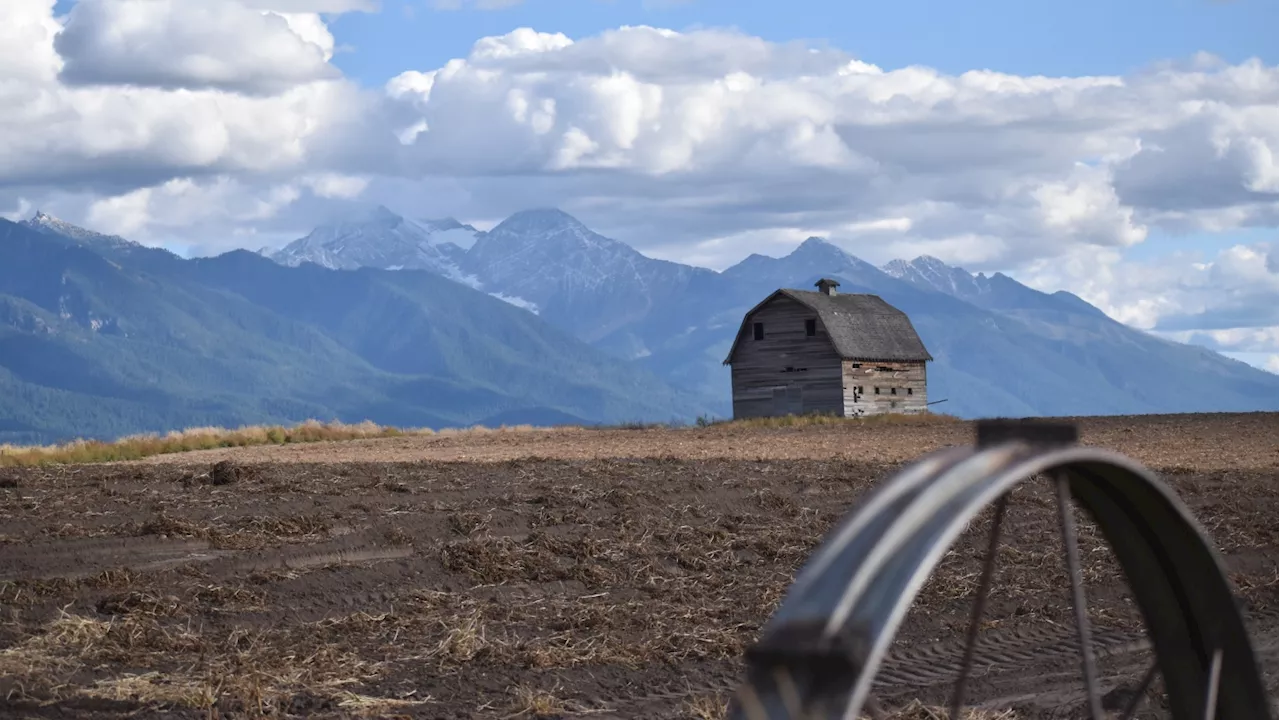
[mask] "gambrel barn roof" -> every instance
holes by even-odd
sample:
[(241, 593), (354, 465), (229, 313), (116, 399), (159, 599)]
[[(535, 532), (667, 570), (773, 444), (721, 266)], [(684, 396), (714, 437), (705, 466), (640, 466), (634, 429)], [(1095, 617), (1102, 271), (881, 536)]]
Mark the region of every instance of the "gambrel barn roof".
[(737, 335), (723, 364), (730, 364), (739, 344), (749, 331), (748, 324), (756, 311), (779, 298), (786, 298), (800, 303), (815, 311), (837, 354), (844, 360), (869, 361), (933, 361), (932, 356), (927, 351), (906, 314), (889, 304), (875, 294), (836, 294), (780, 288), (746, 313)]

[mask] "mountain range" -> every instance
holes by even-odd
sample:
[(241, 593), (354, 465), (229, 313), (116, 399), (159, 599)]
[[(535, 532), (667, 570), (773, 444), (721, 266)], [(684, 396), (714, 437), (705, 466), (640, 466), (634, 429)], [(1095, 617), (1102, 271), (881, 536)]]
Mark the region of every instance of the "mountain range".
[(298, 421), (309, 417), (435, 427), (508, 423), (596, 423), (684, 419), (729, 413), (728, 370), (721, 364), (745, 311), (778, 287), (807, 288), (824, 275), (841, 281), (840, 292), (873, 292), (907, 313), (936, 361), (929, 365), (930, 397), (961, 417), (1276, 410), (1280, 377), (1198, 347), (1175, 343), (1123, 325), (1069, 292), (1041, 293), (999, 273), (977, 276), (928, 256), (875, 267), (816, 237), (783, 258), (752, 255), (723, 273), (647, 257), (624, 243), (599, 235), (562, 210), (520, 211), (486, 232), (452, 219), (414, 220), (380, 207), (322, 227), (283, 248), (191, 259), (78, 227), (41, 213), (19, 224), (0, 220), (0, 398), (0, 442), (46, 442), (193, 426)]
[[(1169, 341), (1117, 322), (1073, 293), (1043, 293), (1002, 274), (973, 274), (928, 256), (874, 266), (821, 239), (811, 237), (784, 258), (752, 255), (722, 272), (650, 258), (619, 241), (602, 236), (559, 209), (535, 209), (516, 213), (485, 233), (465, 226), (467, 249), (433, 270), (537, 312), (542, 319), (617, 357), (627, 359), (679, 387), (717, 400), (717, 412), (730, 402), (727, 370), (721, 364), (744, 313), (779, 286), (806, 289), (824, 275), (841, 281), (841, 292), (875, 293), (907, 313), (936, 361), (929, 365), (930, 398), (947, 401), (940, 409), (963, 417), (1119, 414), (1277, 409), (1280, 377), (1203, 348)], [(327, 246), (324, 253), (368, 257), (367, 245), (382, 244), (376, 231), (361, 232), (347, 226), (342, 247), (361, 248), (357, 253)], [(299, 240), (272, 257), (282, 261), (316, 261), (306, 257)], [(459, 226), (453, 219), (419, 222), (423, 226)], [(382, 207), (376, 214), (396, 215)]]
[(419, 270), (332, 270), (309, 263), (291, 268), (242, 249), (211, 258), (189, 259), (127, 241), (68, 228), (44, 215), (22, 223), (0, 222), (0, 443), (46, 443), (77, 437), (100, 438), (193, 426), (296, 422), (309, 418), (436, 428), (467, 425), (592, 423), (693, 418), (715, 402), (671, 387), (654, 374), (592, 347), (524, 310), (439, 275)]

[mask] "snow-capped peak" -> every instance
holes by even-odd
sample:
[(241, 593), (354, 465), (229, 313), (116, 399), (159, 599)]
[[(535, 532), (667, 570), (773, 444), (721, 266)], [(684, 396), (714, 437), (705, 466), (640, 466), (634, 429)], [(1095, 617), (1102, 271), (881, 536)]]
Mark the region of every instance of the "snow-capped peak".
[(630, 246), (595, 233), (570, 214), (556, 208), (539, 208), (515, 212), (484, 235), (486, 245), (492, 247), (501, 246), (506, 251), (513, 251), (516, 247), (539, 248), (539, 252), (567, 253), (581, 251), (631, 254), (635, 252)]
[(890, 261), (881, 267), (882, 271), (891, 276), (900, 279), (905, 278), (911, 271), (911, 266), (908, 261), (901, 259), (895, 259)]
[(90, 230), (60, 219), (42, 211), (37, 211), (32, 217), (19, 223), (33, 230), (49, 235), (53, 235), (84, 243), (97, 243), (115, 246), (133, 246), (138, 244), (114, 235), (108, 235)]
[(909, 262), (901, 259), (892, 260), (881, 268), (888, 275), (911, 283), (918, 286), (961, 297), (965, 297), (989, 291), (989, 284), (986, 277), (980, 274), (976, 276), (961, 268), (952, 266), (933, 256), (922, 255)]
[(457, 276), (457, 265), (466, 248), (474, 242), (476, 229), (452, 219), (415, 221), (398, 214), (383, 206), (379, 205), (342, 220), (319, 226), (306, 236), (271, 254), (273, 260), (292, 267), (308, 261), (332, 269), (355, 269), (361, 267), (372, 267), (384, 269), (423, 269), (449, 276)]

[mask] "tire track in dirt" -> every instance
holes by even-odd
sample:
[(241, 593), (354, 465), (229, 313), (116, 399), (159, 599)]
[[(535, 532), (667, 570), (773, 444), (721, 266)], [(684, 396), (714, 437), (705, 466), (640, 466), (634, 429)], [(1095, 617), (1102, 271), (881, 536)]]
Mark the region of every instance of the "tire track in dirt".
[[(976, 697), (971, 688), (970, 704), (976, 707), (998, 710), (1021, 704), (1061, 714), (1082, 708), (1087, 699), (1078, 670), (1071, 666), (1079, 655), (1079, 644), (1073, 628), (1028, 627), (1009, 632), (993, 632), (978, 636), (970, 681), (987, 678), (996, 673), (1009, 673)], [(882, 698), (909, 697), (925, 689), (945, 684), (949, 688), (958, 676), (964, 652), (963, 639), (893, 649), (885, 658), (873, 685)], [(1095, 629), (1092, 643), (1097, 660), (1119, 660), (1100, 681), (1103, 692), (1122, 694), (1126, 688), (1135, 685), (1146, 668), (1151, 647), (1145, 633), (1108, 629)], [(700, 695), (733, 694), (741, 681), (736, 675), (694, 685), (668, 686), (637, 695), (611, 700), (589, 698), (570, 714), (595, 714), (660, 702), (677, 701)], [(1261, 665), (1274, 664), (1277, 643), (1273, 633), (1254, 638)], [(1022, 689), (1040, 685), (1036, 692), (1003, 692), (989, 697), (998, 688)]]
[(413, 554), (413, 546), (401, 544), (390, 546), (385, 542), (386, 529), (339, 527), (331, 531), (335, 537), (318, 543), (290, 544), (244, 549), (220, 548), (205, 540), (148, 536), (120, 536), (81, 538), (29, 545), (0, 547), (0, 582), (24, 580), (82, 579), (109, 570), (126, 570), (142, 572), (167, 569), (193, 563), (203, 563), (208, 574), (229, 576), (249, 572), (281, 569), (292, 570), (339, 564), (351, 564), (409, 557)]
[(123, 569), (143, 571), (217, 559), (227, 552), (212, 549), (209, 543), (201, 540), (163, 539), (152, 537), (116, 537), (82, 539), (0, 548), (0, 581), (65, 579), (72, 580), (93, 576), (110, 569)]
[(275, 552), (254, 558), (237, 560), (230, 564), (229, 570), (252, 573), (270, 570), (295, 570), (337, 565), (355, 564), (407, 558), (414, 554), (414, 549), (408, 546), (392, 547), (357, 546), (321, 551), (311, 550), (304, 552)]
[[(971, 676), (978, 676), (1001, 670), (1023, 667), (1028, 664), (1075, 657), (1079, 652), (1079, 643), (1074, 631), (1068, 628), (1031, 626), (1008, 632), (994, 632), (980, 635), (975, 647)], [(921, 646), (908, 646), (890, 653), (882, 665), (876, 683), (891, 688), (902, 687), (918, 688), (953, 681), (962, 667), (964, 643), (958, 639)], [(1099, 628), (1094, 630), (1092, 641), (1095, 655), (1100, 658), (1145, 651), (1150, 647), (1144, 632), (1138, 632)]]
[[(1073, 668), (1068, 670), (1024, 674), (1001, 679), (1000, 683), (992, 688), (1002, 692), (988, 692), (988, 697), (975, 705), (981, 709), (1000, 710), (1012, 707), (1032, 709), (1049, 718), (1079, 717), (1082, 713), (1087, 714), (1088, 697), (1080, 671)], [(1110, 664), (1099, 676), (1099, 687), (1103, 694), (1104, 709), (1117, 709), (1128, 702), (1141, 677), (1154, 659), (1146, 653), (1135, 653), (1122, 658), (1119, 664)], [(1274, 632), (1255, 632), (1251, 633), (1255, 656), (1272, 693), (1276, 688), (1277, 641)], [(1027, 688), (1038, 684), (1040, 689), (1033, 692), (1027, 692)], [(1115, 655), (1098, 657), (1100, 660), (1116, 659)], [(1271, 716), (1275, 717), (1275, 707)]]

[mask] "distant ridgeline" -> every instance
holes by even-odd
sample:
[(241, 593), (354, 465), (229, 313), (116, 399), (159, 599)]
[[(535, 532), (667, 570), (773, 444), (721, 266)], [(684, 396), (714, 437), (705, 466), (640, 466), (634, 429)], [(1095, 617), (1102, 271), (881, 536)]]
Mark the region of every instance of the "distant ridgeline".
[(714, 401), (673, 387), (652, 373), (591, 346), (530, 313), (487, 294), (427, 272), (335, 271), (312, 265), (287, 267), (242, 250), (209, 259), (186, 260), (159, 249), (58, 234), (0, 219), (0, 443), (48, 443), (77, 437), (101, 438), (186, 427), (295, 423), (309, 418), (429, 428), (509, 424), (582, 424), (691, 419), (714, 408)]
[(745, 313), (777, 288), (808, 289), (822, 276), (838, 280), (841, 292), (876, 295), (907, 315), (929, 353), (928, 395), (942, 411), (964, 417), (1277, 410), (1280, 377), (1202, 348), (1167, 341), (1116, 322), (1073, 294), (1037, 292), (1001, 274), (976, 276), (926, 257), (876, 268), (815, 237), (781, 259), (754, 255), (721, 273), (646, 257), (557, 210), (521, 211), (486, 233), (452, 220), (416, 221), (381, 208), (345, 222), (324, 226), (279, 251), (235, 252), (196, 261), (77, 227), (43, 214), (18, 224), (0, 220), (0, 407), (0, 442), (31, 443), (198, 426), (296, 422), (309, 418), (435, 428), (476, 424), (577, 424), (682, 420), (731, 414), (729, 370), (722, 365)]

